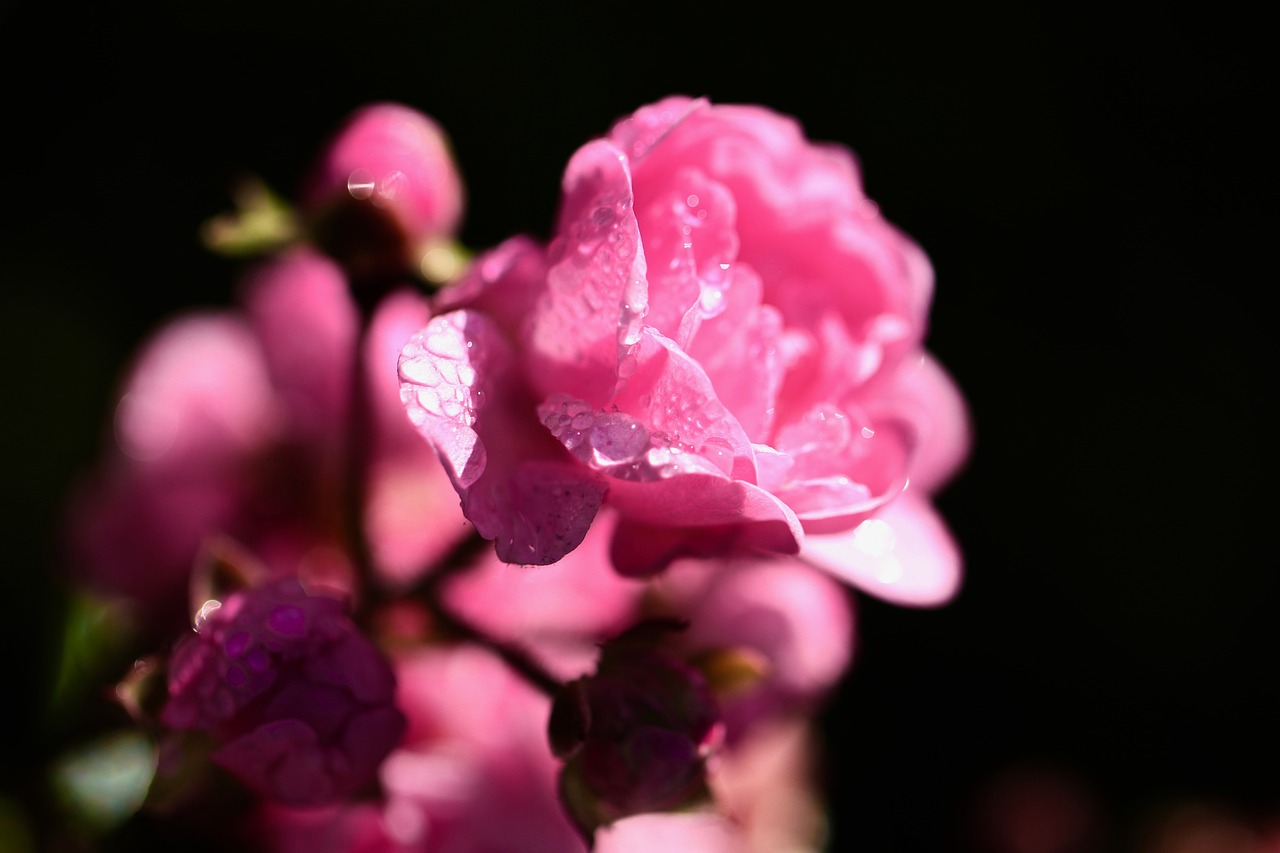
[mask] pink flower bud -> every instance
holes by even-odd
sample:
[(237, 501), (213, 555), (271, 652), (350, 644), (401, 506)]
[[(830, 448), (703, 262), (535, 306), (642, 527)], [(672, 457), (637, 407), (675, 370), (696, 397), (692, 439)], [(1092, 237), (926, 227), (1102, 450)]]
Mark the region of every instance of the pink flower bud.
[(211, 758), (262, 796), (292, 806), (314, 806), (339, 801), (373, 780), (382, 760), (398, 742), (405, 728), (405, 716), (394, 706), (394, 676), (386, 659), (346, 616), (340, 600), (307, 593), (297, 581), (287, 580), (235, 593), (222, 602), (207, 602), (197, 621), (197, 632), (178, 645), (170, 661), (169, 698), (160, 719), (172, 729), (207, 731), (219, 744)]
[[(377, 103), (358, 109), (334, 135), (313, 166), (300, 191), (298, 200), (302, 211), (314, 218), (320, 241), (357, 276), (398, 271), (405, 265), (416, 265), (431, 242), (453, 235), (463, 212), (463, 187), (444, 132), (431, 118), (407, 106), (391, 103)], [(380, 268), (388, 262), (396, 267), (390, 270)]]

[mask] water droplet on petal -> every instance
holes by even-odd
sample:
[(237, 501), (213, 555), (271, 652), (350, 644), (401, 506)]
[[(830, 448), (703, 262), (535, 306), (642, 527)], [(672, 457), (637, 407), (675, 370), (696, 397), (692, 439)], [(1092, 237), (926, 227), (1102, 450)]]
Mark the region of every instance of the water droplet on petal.
[(896, 544), (896, 536), (891, 526), (883, 520), (877, 519), (866, 519), (854, 530), (853, 541), (854, 547), (870, 557), (879, 558), (889, 555), (893, 550)]
[(373, 175), (368, 169), (358, 168), (350, 173), (347, 183), (347, 188), (350, 195), (357, 200), (366, 200), (373, 194), (376, 184)]
[(209, 599), (199, 609), (194, 618), (194, 627), (197, 632), (201, 631), (215, 612), (220, 609), (222, 605), (220, 601), (215, 599)]

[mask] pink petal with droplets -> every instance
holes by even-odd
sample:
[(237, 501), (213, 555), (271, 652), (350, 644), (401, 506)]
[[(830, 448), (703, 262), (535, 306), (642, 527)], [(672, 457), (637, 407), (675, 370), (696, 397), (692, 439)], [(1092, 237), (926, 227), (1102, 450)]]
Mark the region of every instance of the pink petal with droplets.
[(860, 518), (895, 498), (907, 486), (907, 463), (911, 439), (906, 430), (894, 423), (873, 423), (860, 411), (831, 406), (814, 408), (802, 419), (787, 425), (779, 431), (775, 446), (787, 464), (772, 460), (766, 469), (777, 479), (762, 480), (762, 484), (793, 508), (809, 532), (830, 532), (850, 527)]
[(737, 257), (738, 241), (734, 228), (735, 208), (732, 196), (720, 185), (710, 180), (698, 169), (684, 168), (659, 180), (636, 186), (635, 209), (643, 239), (649, 286), (649, 312), (644, 321), (667, 336), (685, 343), (680, 333), (687, 314), (695, 310), (702, 315), (713, 316), (723, 310), (722, 297), (728, 283), (728, 270)]
[(777, 397), (785, 374), (782, 359), (782, 326), (780, 314), (771, 306), (761, 304), (761, 285), (758, 275), (745, 264), (738, 264), (726, 271), (724, 283), (713, 306), (696, 305), (688, 314), (698, 325), (685, 349), (707, 374), (719, 399), (734, 415), (751, 441), (760, 442), (766, 439), (774, 423)]
[(431, 446), (414, 429), (401, 402), (397, 366), (402, 347), (413, 333), (427, 324), (430, 316), (426, 301), (414, 291), (405, 290), (391, 294), (378, 307), (371, 320), (365, 347), (366, 380), (373, 420), (370, 459), (365, 481), (364, 524), (375, 567), (382, 577), (397, 585), (410, 583), (441, 558), (472, 529), (459, 509), (457, 496), (447, 472)]
[(507, 480), (490, 493), (504, 500), (502, 506), (491, 500), (466, 503), (468, 514), (482, 535), (495, 541), (497, 556), (505, 562), (533, 565), (545, 565), (557, 562), (581, 543), (604, 499), (606, 488), (600, 480), (576, 466), (556, 461), (529, 460), (516, 467)]
[(801, 559), (825, 570), (866, 592), (897, 604), (932, 607), (948, 603), (957, 592), (961, 577), (961, 556), (952, 536), (926, 497), (911, 488), (857, 527), (841, 533), (806, 536), (801, 551)]
[(536, 366), (529, 375), (547, 393), (557, 391), (584, 400), (594, 406), (604, 405), (613, 391), (620, 361), (627, 357), (639, 339), (648, 304), (645, 261), (634, 211), (628, 166), (622, 153), (606, 142), (596, 140), (577, 151), (566, 169), (559, 235), (550, 249), (546, 288), (532, 319), (529, 343)]
[(554, 441), (530, 417), (531, 411), (509, 346), (487, 316), (471, 311), (457, 311), (434, 318), (407, 342), (400, 360), (401, 396), (410, 419), (448, 465), (465, 514), (483, 537), (494, 541), (500, 558), (513, 563), (546, 564), (560, 559), (580, 543), (604, 497), (605, 487), (596, 474), (564, 461)]
[(456, 487), (464, 491), (478, 480), (486, 467), (486, 449), (475, 428), (478, 410), (485, 402), (486, 385), (493, 385), (492, 373), (511, 362), (510, 347), (485, 316), (471, 312), (459, 311), (435, 317), (405, 343), (399, 359), (400, 395), (410, 420), (448, 465)]

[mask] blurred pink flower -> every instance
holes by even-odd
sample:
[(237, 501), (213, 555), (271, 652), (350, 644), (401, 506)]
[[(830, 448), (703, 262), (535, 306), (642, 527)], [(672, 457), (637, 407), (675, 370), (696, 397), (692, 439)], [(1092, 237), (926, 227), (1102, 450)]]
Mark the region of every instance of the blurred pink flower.
[[(115, 445), (73, 502), (70, 521), (74, 565), (92, 588), (132, 598), (156, 612), (185, 616), (188, 579), (203, 540), (220, 533), (239, 540), (278, 574), (293, 575), (319, 567), (330, 575), (350, 572), (350, 543), (342, 515), (355, 468), (368, 495), (363, 524), (376, 567), (388, 583), (405, 583), (469, 533), (443, 469), (407, 423), (399, 403), (393, 367), (405, 336), (429, 317), (425, 300), (405, 290), (388, 296), (376, 310), (365, 343), (368, 401), (356, 407), (350, 394), (360, 318), (338, 265), (318, 253), (301, 247), (255, 266), (242, 285), (242, 309), (184, 315), (165, 325), (141, 350), (125, 381), (115, 419)], [(352, 431), (360, 421), (366, 425), (354, 461)]]
[(436, 241), (452, 238), (460, 222), (464, 204), (464, 187), (444, 131), (432, 118), (406, 105), (387, 102), (367, 105), (353, 112), (328, 141), (312, 165), (299, 191), (299, 208), (310, 217), (321, 243), (357, 275), (402, 272), (406, 267), (415, 270)]
[[(688, 627), (670, 638), (681, 656), (712, 670), (712, 682), (722, 681), (717, 692), (730, 744), (753, 736), (757, 724), (782, 715), (811, 714), (843, 676), (851, 661), (854, 641), (853, 613), (847, 590), (826, 574), (788, 558), (742, 558), (712, 561), (679, 560), (654, 584), (648, 600), (649, 612), (686, 620)], [(716, 669), (728, 669), (717, 678)], [(734, 669), (748, 670), (737, 676)]]
[(168, 696), (160, 720), (171, 729), (208, 731), (219, 744), (210, 757), (262, 796), (293, 806), (319, 806), (347, 797), (374, 780), (378, 766), (400, 739), (406, 720), (394, 705), (394, 677), (389, 663), (347, 618), (342, 601), (322, 595), (309, 595), (297, 580), (288, 579), (240, 591), (203, 607), (195, 631), (180, 642), (169, 659)]
[(620, 513), (611, 551), (613, 566), (626, 575), (651, 575), (681, 556), (708, 557), (758, 550), (797, 556), (877, 594), (905, 603), (936, 604), (951, 597), (959, 581), (960, 556), (928, 499), (965, 457), (969, 437), (964, 402), (948, 377), (922, 348), (933, 281), (927, 258), (864, 197), (852, 156), (845, 149), (808, 143), (795, 122), (759, 107), (722, 106), (676, 96), (642, 109), (575, 153), (567, 168), (557, 236), (546, 250), (517, 237), (477, 260), (468, 276), (439, 295), (437, 315), (406, 344), (400, 363), (403, 400), (414, 423), (445, 461), (467, 516), (507, 563), (550, 564), (579, 546), (602, 504)]
[[(598, 522), (589, 530), (581, 546), (553, 565), (532, 568), (504, 563), (489, 550), (465, 571), (452, 574), (442, 584), (441, 597), (449, 608), (491, 638), (519, 645), (562, 681), (576, 678), (594, 669), (601, 642), (622, 632), (640, 616), (649, 588), (644, 582), (619, 576), (608, 564), (610, 526)], [(428, 447), (414, 436), (419, 447)]]
[(557, 763), (545, 743), (550, 700), (525, 683), (494, 655), (475, 646), (421, 647), (397, 661), (398, 703), (409, 719), (403, 742), (384, 763), (380, 777), (385, 798), (378, 804), (311, 814), (272, 808), (263, 813), (263, 834), (270, 849), (279, 853), (346, 853), (356, 849), (370, 853), (512, 851), (527, 853), (580, 853), (585, 849), (556, 798)]

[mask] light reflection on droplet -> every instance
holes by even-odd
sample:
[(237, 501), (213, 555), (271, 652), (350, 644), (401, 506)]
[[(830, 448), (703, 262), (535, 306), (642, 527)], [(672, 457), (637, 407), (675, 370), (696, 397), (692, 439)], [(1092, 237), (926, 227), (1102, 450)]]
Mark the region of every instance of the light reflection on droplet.
[(853, 543), (856, 548), (869, 556), (878, 558), (886, 556), (891, 553), (896, 543), (896, 537), (891, 526), (881, 519), (868, 519), (860, 523), (854, 532)]
[(221, 608), (222, 604), (219, 600), (213, 599), (209, 599), (203, 603), (197, 612), (193, 621), (194, 627), (197, 632), (201, 631), (215, 612)]
[(350, 173), (347, 183), (347, 188), (350, 195), (357, 200), (366, 200), (373, 194), (376, 184), (372, 174), (369, 170), (362, 168), (357, 168)]
[(861, 428), (861, 433), (862, 437), (867, 438), (872, 438), (876, 432), (872, 429), (865, 426)]

